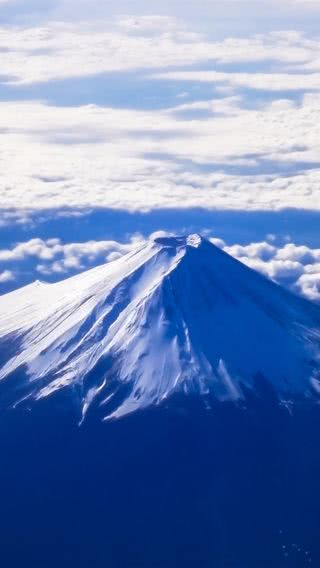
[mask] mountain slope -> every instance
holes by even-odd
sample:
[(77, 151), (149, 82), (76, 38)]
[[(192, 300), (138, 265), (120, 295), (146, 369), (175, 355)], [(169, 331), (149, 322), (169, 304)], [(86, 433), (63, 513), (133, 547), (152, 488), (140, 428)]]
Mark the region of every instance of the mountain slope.
[(237, 261), (198, 235), (159, 238), (118, 260), (56, 284), (35, 283), (0, 298), (0, 382), (7, 404), (13, 405), (23, 400), (37, 400), (49, 397), (62, 389), (71, 389), (84, 417), (91, 405), (98, 404), (104, 418), (122, 416), (142, 408), (165, 401), (174, 393), (210, 394), (214, 399), (221, 401), (243, 399), (249, 389), (255, 391), (259, 378), (269, 382), (279, 398), (284, 401), (293, 400), (296, 396), (317, 397), (320, 389), (320, 308), (288, 292)]

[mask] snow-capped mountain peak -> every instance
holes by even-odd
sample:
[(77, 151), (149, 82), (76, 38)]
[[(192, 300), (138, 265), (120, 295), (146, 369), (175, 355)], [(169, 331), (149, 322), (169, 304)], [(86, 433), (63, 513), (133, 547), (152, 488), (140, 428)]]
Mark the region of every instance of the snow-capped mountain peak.
[(191, 246), (191, 247), (198, 248), (206, 240), (198, 234), (191, 234), (186, 236), (180, 237), (156, 237), (153, 242), (159, 245), (167, 246), (175, 248)]
[(320, 374), (320, 308), (288, 292), (237, 261), (197, 234), (184, 237), (159, 237), (120, 259), (55, 284), (35, 283), (0, 298), (0, 383), (12, 405), (22, 400), (35, 401), (52, 396), (63, 389), (71, 389), (80, 405), (83, 418), (92, 406), (99, 406), (104, 417), (119, 417), (154, 404), (161, 404), (175, 393), (210, 395), (219, 401), (243, 399), (248, 388), (254, 391), (257, 377), (262, 377), (271, 384), (281, 401), (297, 395), (318, 396)]

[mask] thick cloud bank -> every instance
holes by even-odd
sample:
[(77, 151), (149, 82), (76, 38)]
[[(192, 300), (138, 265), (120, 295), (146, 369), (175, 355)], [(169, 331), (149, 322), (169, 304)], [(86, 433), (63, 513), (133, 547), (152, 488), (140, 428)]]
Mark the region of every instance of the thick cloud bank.
[(171, 17), (149, 15), (116, 17), (98, 26), (91, 24), (49, 23), (45, 26), (6, 26), (0, 32), (0, 80), (2, 86), (0, 144), (1, 169), (0, 200), (2, 208), (32, 209), (104, 207), (129, 211), (197, 207), (212, 209), (279, 210), (286, 208), (319, 209), (320, 160), (320, 39), (295, 31), (273, 32), (247, 37), (228, 37), (218, 41), (193, 30), (190, 25)]

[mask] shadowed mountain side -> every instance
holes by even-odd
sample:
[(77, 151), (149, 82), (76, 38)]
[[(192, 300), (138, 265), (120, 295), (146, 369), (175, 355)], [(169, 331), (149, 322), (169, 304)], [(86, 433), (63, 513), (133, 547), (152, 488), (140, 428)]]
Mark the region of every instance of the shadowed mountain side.
[(320, 471), (319, 436), (320, 414), (318, 407), (299, 407), (293, 414), (269, 401), (253, 399), (245, 411), (223, 402), (208, 412), (194, 398), (175, 397), (167, 408), (151, 408), (118, 421), (101, 424), (93, 416), (80, 428), (67, 410), (66, 394), (60, 393), (54, 412), (49, 400), (42, 401), (31, 413), (22, 408), (2, 416), (0, 425), (2, 466), (0, 472), (0, 562), (7, 568), (30, 567), (41, 568), (179, 568), (302, 568), (320, 563), (318, 520), (320, 505), (318, 482)]

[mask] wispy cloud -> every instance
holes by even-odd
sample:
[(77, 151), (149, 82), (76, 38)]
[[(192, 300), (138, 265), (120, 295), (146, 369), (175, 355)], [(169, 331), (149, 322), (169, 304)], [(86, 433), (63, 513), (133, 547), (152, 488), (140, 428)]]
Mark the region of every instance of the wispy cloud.
[[(308, 18), (319, 11), (319, 5), (317, 0), (226, 0), (222, 3), (210, 0), (204, 0), (200, 3), (186, 2), (182, 3), (181, 0), (164, 0), (160, 3), (156, 0), (135, 0), (134, 5), (132, 0), (109, 0), (105, 2), (98, 0), (91, 0), (90, 4), (85, 0), (62, 0), (58, 3), (52, 3), (47, 0), (38, 0), (39, 10), (44, 11), (52, 17), (68, 19), (88, 19), (103, 18), (114, 13), (130, 13), (134, 10), (137, 16), (144, 14), (174, 14), (178, 17), (193, 21), (202, 21), (203, 26), (207, 21), (221, 27), (226, 18), (230, 27), (230, 22), (235, 26), (247, 20), (247, 27), (253, 18), (260, 26), (264, 19), (272, 20), (273, 15), (279, 18), (286, 16), (291, 21), (299, 15)], [(235, 18), (236, 23), (232, 23)]]
[(267, 73), (229, 73), (213, 71), (182, 71), (180, 72), (171, 72), (154, 75), (154, 78), (188, 82), (206, 82), (214, 84), (223, 84), (235, 87), (241, 87), (266, 91), (276, 91), (280, 92), (287, 91), (304, 91), (308, 90), (315, 91), (320, 91), (320, 73), (314, 73), (307, 75), (303, 74)]
[[(207, 36), (187, 30), (173, 18), (154, 16), (136, 18), (126, 17), (115, 19), (105, 29), (93, 28), (89, 25), (60, 23), (51, 24), (41, 27), (4, 27), (0, 32), (1, 59), (0, 72), (10, 82), (16, 84), (25, 84), (92, 75), (113, 71), (122, 71), (140, 69), (154, 69), (193, 65), (209, 62), (215, 64), (271, 61), (293, 66), (314, 66), (319, 60), (320, 49), (318, 40), (309, 38), (297, 32), (272, 33), (244, 38), (228, 38), (221, 41), (212, 41)], [(192, 76), (197, 80), (223, 81), (223, 75), (202, 72)], [(229, 77), (230, 81), (241, 83), (246, 79), (236, 74)], [(167, 75), (168, 78), (191, 78), (191, 75), (179, 74)], [(274, 81), (280, 80), (285, 85), (285, 77), (276, 73)]]

